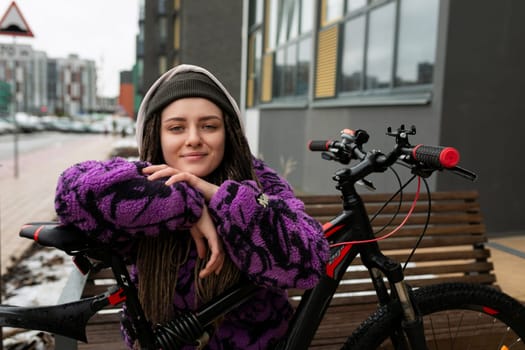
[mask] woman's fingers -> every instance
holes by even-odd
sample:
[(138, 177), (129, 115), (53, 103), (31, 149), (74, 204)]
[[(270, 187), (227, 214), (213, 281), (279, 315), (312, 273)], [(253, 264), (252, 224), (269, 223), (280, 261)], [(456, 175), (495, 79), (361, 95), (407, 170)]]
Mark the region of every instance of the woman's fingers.
[(172, 176), (178, 173), (178, 170), (177, 170), (166, 165), (162, 164), (163, 165), (155, 165), (146, 167), (142, 170), (144, 174), (148, 175), (148, 179), (151, 180), (156, 180), (158, 179)]
[(204, 259), (206, 256), (207, 251), (207, 247), (204, 241), (204, 237), (196, 227), (195, 226), (190, 229), (190, 231), (191, 235), (195, 243), (198, 255), (199, 258)]
[[(210, 256), (206, 265), (199, 273), (199, 277), (203, 278), (214, 272), (218, 274), (222, 268), (224, 261), (224, 254), (222, 243), (206, 206), (204, 205), (202, 215), (192, 228), (191, 233), (197, 245), (205, 242), (201, 240), (206, 239), (208, 248), (210, 252)], [(200, 240), (200, 243), (196, 242)], [(196, 249), (199, 249), (198, 245)]]
[(163, 178), (168, 178), (164, 183), (169, 186), (179, 182), (185, 182), (202, 193), (208, 202), (218, 190), (218, 186), (208, 182), (188, 172), (178, 170), (162, 163), (161, 165), (154, 165), (146, 167), (142, 170), (144, 174), (148, 175), (148, 180), (157, 180)]

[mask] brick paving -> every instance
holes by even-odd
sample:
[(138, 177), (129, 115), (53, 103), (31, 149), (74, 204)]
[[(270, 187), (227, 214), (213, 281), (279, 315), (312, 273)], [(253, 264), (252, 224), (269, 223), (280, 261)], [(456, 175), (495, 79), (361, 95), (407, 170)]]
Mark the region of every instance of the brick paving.
[(57, 179), (61, 172), (68, 167), (80, 161), (91, 159), (106, 159), (109, 155), (113, 144), (121, 138), (108, 135), (89, 135), (79, 134), (75, 139), (50, 144), (50, 145), (31, 152), (19, 154), (19, 176), (14, 178), (14, 164), (13, 160), (1, 161), (0, 174), (0, 202), (1, 268), (2, 274), (31, 244), (30, 240), (19, 238), (18, 233), (21, 226), (27, 222), (36, 221), (47, 221), (55, 218), (54, 205), (54, 196)]

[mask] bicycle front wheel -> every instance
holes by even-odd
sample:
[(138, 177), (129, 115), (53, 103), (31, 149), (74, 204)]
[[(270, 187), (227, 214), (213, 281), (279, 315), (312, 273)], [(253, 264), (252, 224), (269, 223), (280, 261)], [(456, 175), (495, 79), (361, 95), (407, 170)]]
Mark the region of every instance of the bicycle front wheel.
[[(525, 349), (525, 307), (511, 297), (488, 286), (459, 283), (448, 283), (419, 288), (413, 292), (413, 299), (423, 318), (428, 349), (433, 350), (448, 349), (493, 350)], [(347, 340), (343, 349), (396, 349), (392, 344), (391, 337), (401, 337), (400, 333), (393, 334), (393, 330), (398, 329), (402, 319), (402, 314), (399, 308), (385, 306), (380, 308), (365, 321), (359, 327)]]

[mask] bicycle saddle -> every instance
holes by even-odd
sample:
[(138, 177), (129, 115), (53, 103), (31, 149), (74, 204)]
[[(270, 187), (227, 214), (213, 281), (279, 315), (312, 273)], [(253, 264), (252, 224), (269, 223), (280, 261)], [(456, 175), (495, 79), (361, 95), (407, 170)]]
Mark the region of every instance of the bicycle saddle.
[(67, 252), (78, 251), (87, 248), (89, 245), (89, 239), (75, 228), (61, 225), (57, 222), (51, 222), (34, 222), (23, 225), (19, 233), (20, 237), (31, 239), (42, 245), (56, 248)]

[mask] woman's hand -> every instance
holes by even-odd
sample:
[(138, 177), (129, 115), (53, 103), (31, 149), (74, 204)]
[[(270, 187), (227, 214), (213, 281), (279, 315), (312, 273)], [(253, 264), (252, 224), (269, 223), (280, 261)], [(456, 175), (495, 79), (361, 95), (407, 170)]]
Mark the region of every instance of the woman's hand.
[(203, 194), (206, 201), (208, 202), (218, 190), (218, 186), (208, 182), (188, 172), (183, 172), (164, 164), (160, 165), (154, 165), (146, 167), (142, 170), (144, 174), (148, 175), (148, 180), (156, 180), (161, 178), (168, 177), (168, 180), (164, 183), (168, 186), (181, 181), (187, 182), (191, 186), (199, 191)]
[[(191, 235), (196, 245), (197, 251), (199, 258), (204, 259), (206, 256), (208, 247), (210, 249), (211, 255), (204, 269), (199, 272), (199, 277), (203, 278), (213, 273), (219, 274), (224, 263), (225, 255), (222, 243), (218, 235), (214, 224), (206, 206), (204, 206), (201, 217), (199, 219), (190, 230)], [(149, 166), (143, 169), (143, 173), (148, 175), (148, 180), (152, 181), (162, 178), (169, 177), (165, 184), (169, 186), (177, 182), (184, 181), (202, 193), (208, 202), (217, 191), (218, 187), (188, 172), (182, 172), (165, 164)]]
[(200, 218), (190, 230), (191, 235), (196, 245), (199, 258), (204, 259), (207, 253), (207, 245), (210, 249), (211, 255), (205, 267), (199, 273), (199, 278), (204, 278), (212, 273), (219, 274), (224, 263), (225, 255), (222, 244), (207, 208), (208, 207), (204, 206), (202, 214)]

